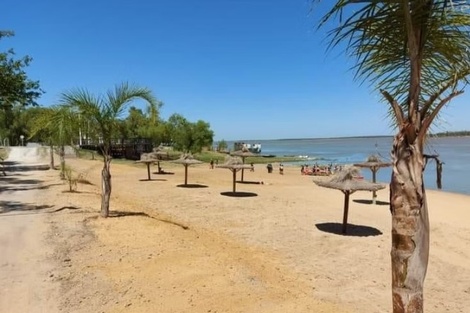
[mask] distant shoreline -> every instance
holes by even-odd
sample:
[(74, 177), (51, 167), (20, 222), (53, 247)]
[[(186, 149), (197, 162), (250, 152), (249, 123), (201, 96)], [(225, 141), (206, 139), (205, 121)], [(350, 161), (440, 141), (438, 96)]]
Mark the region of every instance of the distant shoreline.
[[(385, 138), (393, 138), (395, 135), (365, 135), (363, 136), (354, 136), (332, 137), (323, 137), (301, 138), (288, 138), (266, 139), (254, 139), (232, 140), (226, 140), (229, 142), (236, 142), (240, 141), (247, 142), (274, 141), (283, 141), (296, 140), (300, 141), (305, 140), (322, 140), (326, 139), (330, 140), (341, 139), (362, 139)], [(429, 134), (429, 138), (463, 138), (470, 137), (470, 135), (464, 134), (466, 135), (460, 135), (461, 132), (454, 132), (452, 133), (451, 132), (447, 133)]]

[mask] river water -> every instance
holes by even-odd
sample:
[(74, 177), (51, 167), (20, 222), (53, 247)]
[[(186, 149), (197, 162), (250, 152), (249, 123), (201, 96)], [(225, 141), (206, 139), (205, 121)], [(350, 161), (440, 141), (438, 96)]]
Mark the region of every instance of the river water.
[[(389, 161), (393, 137), (350, 137), (348, 138), (304, 139), (258, 140), (246, 140), (247, 143), (260, 143), (262, 147), (262, 155), (289, 156), (303, 156), (304, 161), (285, 165), (298, 166), (305, 164), (336, 164), (343, 165), (364, 162), (370, 154), (379, 154), (384, 161)], [(470, 137), (443, 137), (428, 139), (425, 150), (426, 154), (438, 154), (440, 159), (443, 163), (442, 182), (444, 191), (470, 194)], [(436, 180), (436, 165), (434, 160), (430, 160), (425, 171), (425, 185), (427, 189), (437, 189)], [(390, 182), (391, 168), (381, 168), (377, 174), (377, 181), (386, 183)], [(372, 173), (367, 169), (363, 169), (362, 174), (366, 179), (370, 179)], [(230, 148), (233, 148), (233, 142), (228, 142)]]

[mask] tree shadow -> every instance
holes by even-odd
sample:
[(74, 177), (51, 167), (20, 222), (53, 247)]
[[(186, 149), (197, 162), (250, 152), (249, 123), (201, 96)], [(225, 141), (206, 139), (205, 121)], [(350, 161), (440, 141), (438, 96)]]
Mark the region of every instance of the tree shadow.
[(237, 183), (242, 184), (264, 184), (264, 182), (262, 181), (249, 181), (243, 180), (245, 181), (236, 181)]
[(81, 209), (79, 207), (71, 206), (65, 206), (60, 208), (59, 208), (55, 210), (50, 211), (47, 213), (55, 213), (65, 210), (77, 210)]
[(154, 178), (148, 179), (149, 178), (145, 179), (140, 179), (138, 180), (144, 182), (153, 181), (168, 181), (165, 179), (158, 179)]
[(339, 223), (319, 223), (315, 225), (318, 230), (329, 233), (345, 236), (352, 236), (361, 237), (376, 236), (384, 234), (378, 229), (373, 227), (368, 226), (351, 224), (347, 223), (347, 229), (346, 234), (343, 234), (342, 231), (343, 224)]
[(118, 218), (132, 216), (136, 216), (149, 218), (160, 221), (161, 222), (167, 223), (180, 227), (185, 230), (189, 229), (189, 227), (185, 225), (170, 220), (157, 218), (150, 215), (144, 212), (136, 212), (116, 211), (110, 211), (108, 217), (111, 218)]
[(3, 161), (1, 162), (0, 163), (4, 166), (11, 166), (19, 164), (19, 162), (13, 161)]
[(160, 175), (173, 175), (176, 173), (172, 172), (168, 172), (164, 171), (159, 172), (157, 171), (158, 172), (153, 172), (153, 174)]
[[(373, 202), (372, 200), (358, 199), (353, 199), (352, 201), (357, 203), (364, 204), (373, 204)], [(390, 203), (388, 202), (377, 200), (376, 201), (375, 205), (382, 205), (380, 206), (390, 205)]]
[(9, 177), (2, 177), (0, 178), (0, 182), (5, 182), (8, 184), (21, 184), (28, 185), (39, 184), (45, 181), (41, 180), (33, 179), (21, 179), (11, 176)]
[(93, 194), (97, 195), (97, 193), (96, 192), (88, 191), (71, 190), (63, 190), (62, 193), (79, 194)]
[(176, 187), (185, 188), (208, 188), (208, 186), (207, 185), (197, 184), (178, 184), (180, 185), (176, 185)]
[(229, 192), (221, 192), (220, 194), (224, 196), (235, 197), (252, 197), (259, 196), (255, 193), (251, 192), (240, 192), (236, 191), (236, 192), (231, 191)]
[(56, 184), (52, 184), (40, 186), (36, 186), (20, 187), (16, 187), (10, 186), (0, 187), (0, 193), (6, 191), (18, 191), (37, 190), (41, 190), (48, 189), (52, 186), (64, 185), (60, 183), (54, 183)]
[(53, 207), (52, 205), (40, 205), (28, 203), (24, 203), (16, 201), (0, 201), (0, 214), (11, 212), (22, 212), (35, 211), (39, 211)]
[(36, 171), (49, 170), (51, 166), (44, 164), (33, 164), (29, 165), (23, 164), (18, 164), (14, 165), (4, 166), (4, 171), (7, 172), (19, 172)]

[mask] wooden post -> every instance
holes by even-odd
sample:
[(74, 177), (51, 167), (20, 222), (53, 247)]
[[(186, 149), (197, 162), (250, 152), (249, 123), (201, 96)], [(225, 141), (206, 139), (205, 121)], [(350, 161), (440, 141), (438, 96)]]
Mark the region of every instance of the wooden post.
[[(372, 172), (372, 182), (375, 183), (376, 183), (376, 173), (378, 169), (379, 168), (373, 167), (371, 168)], [(376, 204), (376, 202), (377, 194), (375, 190), (374, 190), (372, 194), (372, 203), (375, 204)]]
[(233, 193), (237, 192), (236, 191), (236, 171), (237, 173), (236, 169), (232, 169), (233, 173)]
[(342, 232), (344, 234), (346, 234), (347, 228), (348, 215), (349, 205), (349, 199), (350, 191), (347, 190), (342, 192), (345, 194), (344, 205), (343, 221)]
[(148, 175), (148, 180), (150, 181), (151, 180), (150, 167), (150, 162), (146, 162)]
[[(244, 170), (242, 167), (241, 176), (241, 180), (243, 183), (244, 179)], [(245, 163), (245, 157), (242, 156), (242, 161), (244, 165)]]
[(184, 164), (185, 168), (185, 181), (184, 185), (187, 185), (188, 168), (189, 165), (188, 164)]

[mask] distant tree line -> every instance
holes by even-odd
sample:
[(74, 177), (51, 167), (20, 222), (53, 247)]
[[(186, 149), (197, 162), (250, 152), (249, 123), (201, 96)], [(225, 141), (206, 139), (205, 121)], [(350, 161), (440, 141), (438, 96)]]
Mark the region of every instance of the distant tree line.
[(432, 137), (457, 137), (470, 136), (470, 131), (448, 131), (444, 132), (441, 132), (429, 135)]
[[(129, 98), (117, 98), (107, 99), (110, 106), (106, 112), (102, 110), (103, 118), (112, 118), (107, 126), (99, 125), (102, 120), (95, 118), (105, 97), (101, 98), (90, 94), (83, 90), (76, 90), (73, 94), (63, 95), (59, 104), (41, 108), (36, 101), (43, 93), (38, 82), (28, 78), (25, 69), (33, 58), (26, 56), (15, 60), (15, 52), (11, 49), (5, 52), (0, 52), (0, 138), (1, 144), (19, 145), (27, 141), (43, 142), (52, 145), (62, 146), (66, 144), (76, 145), (84, 141), (98, 142), (103, 140), (103, 131), (106, 131), (110, 139), (144, 138), (150, 140), (153, 145), (168, 144), (180, 151), (196, 153), (201, 151), (204, 147), (212, 147), (214, 134), (207, 122), (200, 120), (193, 122), (186, 119), (183, 115), (176, 113), (165, 120), (159, 115), (163, 103), (155, 99), (149, 89), (124, 84), (117, 86), (115, 91), (120, 91), (119, 96), (129, 96)], [(144, 110), (131, 105), (133, 101), (139, 98), (146, 100), (147, 105)], [(97, 112), (84, 112), (83, 108), (90, 108), (90, 106), (78, 105), (78, 101), (89, 104), (95, 101)], [(0, 31), (0, 39), (15, 35), (10, 31)], [(76, 99), (69, 96), (79, 96)], [(72, 103), (68, 100), (78, 100)], [(111, 123), (113, 127), (107, 129)]]

